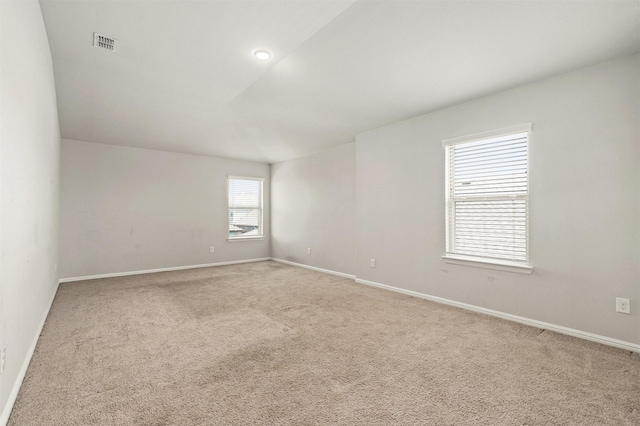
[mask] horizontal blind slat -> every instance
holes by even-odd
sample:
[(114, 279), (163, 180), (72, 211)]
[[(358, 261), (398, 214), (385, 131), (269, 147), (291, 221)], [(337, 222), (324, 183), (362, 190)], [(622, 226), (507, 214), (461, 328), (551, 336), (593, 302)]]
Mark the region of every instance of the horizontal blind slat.
[(526, 162), (522, 163), (516, 163), (507, 165), (487, 166), (480, 167), (473, 169), (469, 169), (457, 171), (454, 176), (456, 181), (460, 179), (469, 178), (473, 176), (481, 177), (488, 176), (494, 176), (492, 177), (515, 175), (524, 173), (526, 169)]
[(521, 144), (513, 144), (508, 146), (497, 148), (488, 148), (476, 151), (462, 152), (457, 152), (454, 156), (454, 160), (457, 165), (459, 161), (464, 161), (468, 163), (470, 160), (474, 160), (492, 158), (495, 156), (512, 155), (516, 155), (526, 153), (527, 149), (526, 142)]
[(519, 137), (511, 139), (498, 142), (477, 142), (466, 144), (462, 144), (451, 146), (455, 149), (455, 153), (460, 153), (475, 152), (488, 149), (506, 149), (505, 147), (521, 144), (527, 142), (527, 137)]
[(480, 155), (467, 158), (457, 159), (456, 163), (459, 167), (463, 167), (467, 164), (472, 163), (477, 163), (498, 161), (498, 160), (515, 158), (526, 157), (526, 152), (522, 150), (517, 150), (519, 151), (512, 152), (489, 153), (485, 155)]
[(526, 152), (527, 148), (527, 143), (526, 142), (520, 142), (498, 147), (494, 147), (490, 146), (478, 149), (465, 151), (460, 149), (458, 146), (454, 147), (455, 151), (453, 156), (453, 160), (456, 161), (488, 156), (493, 155), (497, 155), (507, 153)]

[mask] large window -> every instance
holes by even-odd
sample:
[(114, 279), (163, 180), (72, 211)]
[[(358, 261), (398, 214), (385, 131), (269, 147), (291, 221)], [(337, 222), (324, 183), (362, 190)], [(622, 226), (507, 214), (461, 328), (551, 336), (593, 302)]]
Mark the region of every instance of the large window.
[(254, 239), (263, 237), (263, 179), (259, 178), (232, 176), (228, 176), (229, 231), (228, 239)]
[(466, 137), (442, 141), (446, 151), (446, 258), (501, 265), (520, 266), (530, 270), (528, 248), (528, 212), (529, 196), (528, 173), (528, 141), (531, 123), (507, 129)]

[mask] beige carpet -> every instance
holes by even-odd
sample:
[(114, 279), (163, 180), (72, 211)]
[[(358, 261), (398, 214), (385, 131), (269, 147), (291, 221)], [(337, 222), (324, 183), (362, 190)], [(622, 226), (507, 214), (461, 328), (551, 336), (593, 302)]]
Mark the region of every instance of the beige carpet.
[(13, 425), (571, 425), (640, 425), (640, 357), (636, 354), (354, 283), (350, 280), (271, 262), (248, 264), (71, 283), (61, 285), (9, 422)]

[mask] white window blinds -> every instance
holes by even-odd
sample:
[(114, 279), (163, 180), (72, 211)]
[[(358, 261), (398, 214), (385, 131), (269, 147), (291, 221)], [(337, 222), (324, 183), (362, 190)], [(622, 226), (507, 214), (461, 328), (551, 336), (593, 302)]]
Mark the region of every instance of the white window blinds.
[(228, 237), (231, 239), (240, 238), (253, 238), (263, 236), (263, 193), (263, 178), (256, 178), (229, 176), (228, 181), (229, 225), (229, 233)]
[(458, 140), (448, 143), (444, 141), (446, 152), (447, 184), (447, 254), (522, 262), (528, 262), (528, 129), (531, 125), (519, 126), (517, 133), (503, 134), (481, 138), (475, 137), (470, 140)]

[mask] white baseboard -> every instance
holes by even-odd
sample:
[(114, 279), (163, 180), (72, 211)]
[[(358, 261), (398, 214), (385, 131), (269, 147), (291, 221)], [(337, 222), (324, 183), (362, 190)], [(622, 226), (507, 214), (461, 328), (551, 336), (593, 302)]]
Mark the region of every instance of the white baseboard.
[(39, 339), (41, 333), (56, 295), (59, 287), (59, 281), (56, 286), (48, 306), (43, 316), (35, 334), (32, 343), (29, 348), (25, 358), (17, 376), (8, 399), (0, 417), (0, 426), (6, 426), (25, 376)]
[(342, 277), (351, 279), (355, 279), (355, 275), (348, 274), (331, 270), (316, 267), (298, 263), (285, 260), (276, 258), (271, 258), (273, 261), (294, 266), (312, 270), (325, 273)]
[(579, 330), (557, 325), (523, 317), (489, 309), (430, 295), (375, 282), (356, 278), (355, 282), (361, 284), (380, 288), (396, 292), (463, 309), (492, 316), (538, 328), (552, 331), (571, 336), (634, 352), (640, 353), (640, 344), (636, 344)]
[(87, 276), (63, 278), (58, 281), (61, 283), (88, 280), (106, 278), (155, 273), (162, 272), (173, 271), (191, 269), (211, 267), (254, 262), (267, 261), (272, 259), (269, 257), (265, 257), (263, 258), (259, 258), (229, 261), (213, 263), (182, 266), (133, 271), (125, 272), (103, 274)]

